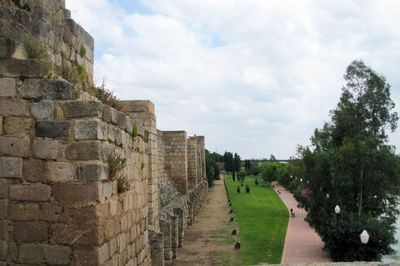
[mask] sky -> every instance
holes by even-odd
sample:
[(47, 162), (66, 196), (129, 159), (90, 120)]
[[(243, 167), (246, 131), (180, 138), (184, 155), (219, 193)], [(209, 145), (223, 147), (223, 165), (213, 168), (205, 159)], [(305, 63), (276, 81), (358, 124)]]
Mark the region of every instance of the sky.
[[(396, 0), (302, 0), (116, 0), (66, 0), (66, 7), (71, 10), (72, 18), (87, 30), (95, 39), (95, 51), (94, 80), (98, 83), (104, 82), (122, 100), (150, 100), (155, 104), (158, 130), (185, 130), (190, 135), (204, 135), (207, 149), (212, 152), (237, 152), (242, 159), (267, 158), (272, 154), (279, 159), (286, 159), (295, 155), (297, 145), (308, 145), (315, 128), (321, 128), (324, 122), (330, 120), (329, 111), (335, 108), (341, 95), (346, 67), (354, 60), (361, 60), (384, 76), (391, 85), (391, 95), (396, 105), (395, 111), (400, 112), (400, 1)], [(400, 132), (390, 133), (390, 144), (400, 149)]]

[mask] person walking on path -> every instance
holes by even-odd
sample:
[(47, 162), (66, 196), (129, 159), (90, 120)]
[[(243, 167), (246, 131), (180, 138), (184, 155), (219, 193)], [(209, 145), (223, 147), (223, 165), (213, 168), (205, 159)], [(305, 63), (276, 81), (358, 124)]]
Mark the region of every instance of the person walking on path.
[(276, 182), (273, 182), (274, 189), (290, 211), (291, 217), (292, 217), (289, 221), (281, 263), (286, 264), (312, 263), (325, 262), (330, 262), (331, 260), (326, 252), (322, 250), (324, 243), (315, 231), (304, 219), (307, 214), (305, 210), (297, 207), (298, 204), (291, 193), (281, 186)]

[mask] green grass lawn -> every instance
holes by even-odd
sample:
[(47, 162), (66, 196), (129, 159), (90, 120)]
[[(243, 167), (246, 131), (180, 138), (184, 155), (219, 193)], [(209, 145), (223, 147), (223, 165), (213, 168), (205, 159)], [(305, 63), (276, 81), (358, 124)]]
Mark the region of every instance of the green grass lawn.
[[(241, 247), (244, 253), (243, 263), (247, 265), (257, 264), (261, 262), (265, 262), (277, 264), (281, 262), (281, 258), (283, 250), (289, 217), (288, 210), (277, 194), (264, 182), (258, 177), (259, 185), (255, 186), (255, 177), (246, 177), (243, 187), (238, 180), (233, 182), (231, 175), (226, 175), (226, 183), (228, 188), (235, 217), (240, 227), (239, 236), (241, 243)], [(250, 188), (250, 193), (246, 194), (245, 187), (247, 183)], [(240, 186), (241, 194), (237, 193), (237, 186)]]

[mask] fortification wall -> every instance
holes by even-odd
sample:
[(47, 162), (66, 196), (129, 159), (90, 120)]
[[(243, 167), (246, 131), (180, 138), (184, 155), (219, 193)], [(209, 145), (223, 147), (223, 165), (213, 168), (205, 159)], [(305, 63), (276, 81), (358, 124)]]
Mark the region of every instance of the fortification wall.
[[(0, 41), (2, 65), (6, 70), (10, 70), (8, 74), (15, 77), (19, 76), (18, 70), (21, 71), (26, 68), (21, 60), (26, 60), (31, 55), (26, 50), (24, 46), (29, 45), (34, 53), (40, 53), (42, 49), (48, 53), (39, 55), (41, 58), (50, 61), (40, 65), (43, 69), (43, 74), (50, 75), (54, 74), (55, 68), (59, 69), (59, 74), (74, 80), (73, 71), (79, 68), (79, 71), (84, 71), (88, 77), (89, 81), (93, 81), (94, 43), (93, 38), (79, 25), (72, 18), (69, 10), (65, 9), (65, 1), (59, 0), (25, 0), (17, 1), (5, 0), (0, 3)], [(35, 73), (29, 73), (25, 71), (20, 74), (31, 76)], [(15, 1), (18, 5), (14, 4)]]
[[(188, 137), (185, 131), (164, 132), (157, 130), (154, 104), (149, 101), (119, 101), (119, 111), (101, 102), (87, 93), (77, 93), (78, 88), (60, 77), (53, 79), (53, 66), (65, 68), (66, 61), (72, 66), (84, 65), (91, 81), (93, 61), (93, 38), (71, 19), (63, 0), (5, 1), (0, 6), (0, 265), (34, 264), (45, 265), (151, 265), (171, 265), (184, 241), (184, 228), (192, 222), (207, 192), (207, 183), (205, 177), (204, 137)], [(50, 63), (47, 57), (29, 58), (25, 41), (32, 39), (50, 56)], [(81, 47), (85, 47), (86, 56), (79, 55)]]

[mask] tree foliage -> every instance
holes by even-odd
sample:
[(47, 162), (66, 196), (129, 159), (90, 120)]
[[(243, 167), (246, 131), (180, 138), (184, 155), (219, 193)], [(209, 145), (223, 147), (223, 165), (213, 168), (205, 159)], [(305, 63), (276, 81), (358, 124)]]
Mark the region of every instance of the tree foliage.
[(214, 180), (218, 180), (220, 179), (219, 174), (219, 167), (216, 160), (221, 156), (221, 157), (223, 156), (216, 153), (210, 153), (207, 149), (205, 154), (206, 164), (206, 174), (209, 186), (212, 186)]
[[(299, 149), (302, 159), (298, 170), (304, 179), (303, 185), (312, 193), (307, 197), (303, 198), (302, 203), (308, 212), (307, 220), (322, 237), (334, 260), (378, 260), (382, 255), (391, 251), (390, 245), (394, 243), (394, 224), (397, 213), (397, 202), (399, 179), (399, 161), (394, 153), (394, 148), (387, 145), (388, 137), (386, 133), (387, 128), (393, 131), (397, 128), (398, 115), (394, 110), (394, 103), (390, 97), (390, 86), (383, 76), (379, 75), (361, 61), (354, 61), (348, 67), (344, 76), (346, 82), (337, 108), (331, 111), (331, 122), (325, 123), (322, 129), (316, 129), (311, 139), (311, 147), (303, 147)], [(359, 235), (363, 230), (367, 230), (371, 237), (367, 245), (360, 244)], [(337, 218), (334, 212), (334, 205), (339, 205), (342, 211)]]
[(291, 164), (274, 162), (268, 162), (263, 164), (262, 164), (260, 168), (260, 172), (262, 177), (266, 182), (277, 181), (281, 184), (286, 187), (289, 185), (292, 180), (294, 171), (294, 167)]
[(225, 152), (223, 156), (224, 168), (227, 172), (231, 172), (233, 169), (233, 154), (230, 152), (225, 151)]

